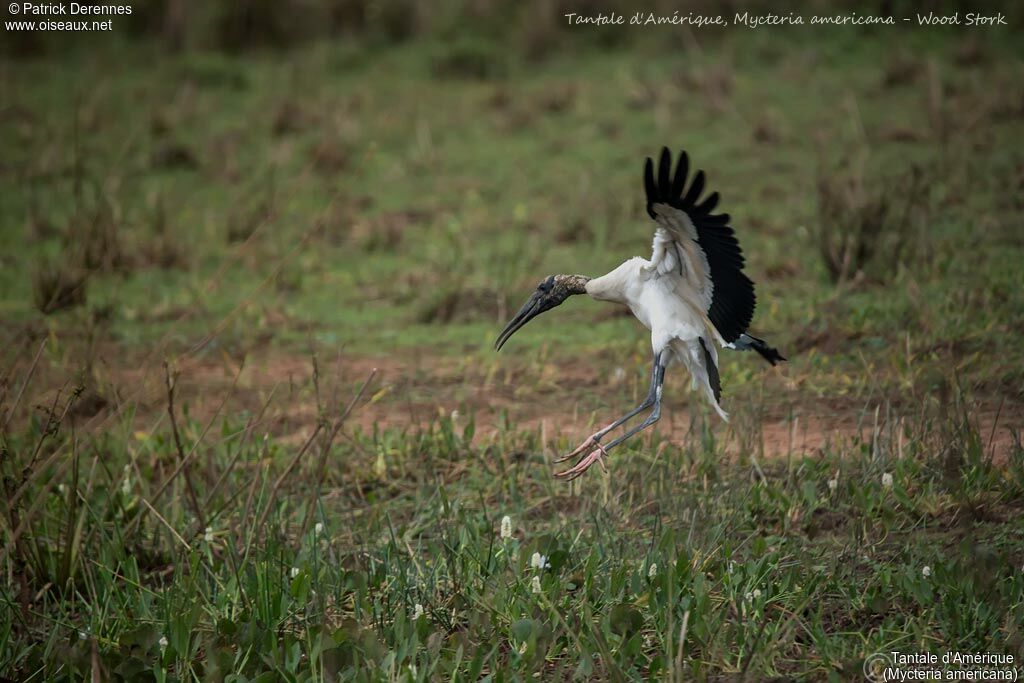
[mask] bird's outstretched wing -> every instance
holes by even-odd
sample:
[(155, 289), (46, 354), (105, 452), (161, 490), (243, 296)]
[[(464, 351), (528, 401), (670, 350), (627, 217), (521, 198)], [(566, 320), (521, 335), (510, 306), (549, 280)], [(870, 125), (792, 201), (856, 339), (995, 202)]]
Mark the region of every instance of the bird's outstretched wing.
[(662, 149), (656, 177), (652, 158), (647, 159), (645, 169), (645, 184), (648, 214), (659, 224), (654, 238), (651, 265), (661, 274), (678, 278), (676, 289), (680, 296), (700, 306), (727, 344), (734, 341), (749, 328), (756, 302), (753, 282), (743, 273), (744, 258), (727, 214), (712, 214), (719, 200), (718, 192), (713, 192), (700, 202), (705, 186), (705, 174), (699, 169), (686, 189), (689, 160), (685, 151), (680, 152), (675, 173), (671, 173), (671, 154), (667, 148)]

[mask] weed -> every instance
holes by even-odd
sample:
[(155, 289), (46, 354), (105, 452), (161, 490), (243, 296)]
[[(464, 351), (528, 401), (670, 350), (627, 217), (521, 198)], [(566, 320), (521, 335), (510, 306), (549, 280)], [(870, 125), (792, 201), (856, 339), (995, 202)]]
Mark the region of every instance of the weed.
[(187, 269), (191, 265), (188, 252), (169, 224), (165, 202), (162, 195), (156, 198), (152, 209), (151, 228), (153, 236), (139, 247), (138, 256), (141, 264), (154, 266), (163, 269)]
[(261, 190), (256, 193), (250, 193), (245, 198), (232, 208), (228, 218), (226, 233), (227, 243), (232, 244), (246, 242), (254, 235), (256, 231), (274, 219), (276, 198), (273, 175), (261, 185)]
[(58, 311), (84, 305), (86, 301), (86, 275), (63, 259), (47, 259), (38, 264), (33, 276), (33, 301), (37, 310), (48, 315)]
[(818, 219), (817, 234), (819, 251), (831, 281), (841, 283), (853, 277), (869, 276), (880, 281), (887, 281), (910, 262), (928, 263), (923, 234), (929, 216), (928, 187), (927, 175), (917, 167), (894, 177), (867, 180), (863, 171), (830, 174), (818, 173)]
[(165, 141), (160, 143), (154, 148), (151, 159), (152, 168), (167, 170), (196, 170), (199, 166), (199, 162), (194, 152), (186, 145), (172, 141)]
[(69, 221), (62, 235), (63, 247), (69, 262), (79, 269), (89, 272), (112, 272), (128, 270), (131, 266), (129, 254), (122, 238), (121, 227), (108, 197), (97, 189), (95, 199), (87, 205), (81, 202)]
[(318, 140), (310, 152), (310, 159), (313, 166), (318, 172), (332, 178), (345, 171), (349, 168), (353, 155), (354, 150), (350, 144), (336, 136), (325, 136)]

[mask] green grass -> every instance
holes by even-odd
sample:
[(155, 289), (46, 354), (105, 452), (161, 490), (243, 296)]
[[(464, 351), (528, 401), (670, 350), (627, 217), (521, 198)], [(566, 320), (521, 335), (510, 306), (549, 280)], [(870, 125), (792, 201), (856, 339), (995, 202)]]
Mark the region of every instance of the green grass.
[[(649, 227), (641, 209), (641, 161), (665, 144), (686, 148), (724, 195), (723, 207), (734, 216), (762, 302), (754, 327), (786, 347), (806, 351), (823, 329), (840, 342), (838, 368), (808, 357), (808, 373), (833, 384), (844, 374), (885, 384), (898, 368), (889, 363), (866, 376), (857, 355), (909, 343), (916, 354), (984, 333), (998, 367), (977, 368), (961, 357), (962, 371), (1010, 385), (1018, 383), (1022, 357), (1010, 322), (1022, 306), (1015, 268), (1021, 256), (1014, 180), (1021, 118), (1007, 86), (1020, 68), (1020, 54), (995, 43), (982, 65), (960, 66), (956, 56), (966, 38), (949, 35), (944, 42), (913, 32), (898, 49), (872, 33), (815, 44), (816, 53), (779, 52), (773, 39), (750, 31), (740, 38), (731, 33), (702, 52), (666, 56), (658, 45), (517, 66), (504, 81), (431, 78), (432, 43), (386, 50), (354, 63), (336, 61), (341, 47), (324, 46), (242, 60), (198, 54), (156, 61), (127, 54), (112, 64), (97, 56), (51, 74), (48, 63), (17, 64), (7, 75), (17, 123), (1, 133), (20, 189), (0, 199), (5, 237), (25, 244), (0, 275), (0, 312), (11, 325), (36, 320), (29, 275), (37, 256), (59, 252), (59, 234), (76, 213), (88, 213), (99, 199), (111, 205), (117, 230), (135, 264), (124, 272), (94, 274), (88, 285), (90, 307), (112, 309), (110, 335), (129, 345), (198, 337), (233, 311), (245, 331), (223, 334), (223, 342), (243, 351), (252, 346), (253, 328), (281, 348), (304, 348), (311, 332), (352, 352), (429, 347), (455, 354), (481, 351), (492, 337), (501, 313), (518, 305), (530, 287), (550, 272), (600, 273), (648, 247)], [(815, 185), (833, 174), (841, 157), (862, 165), (871, 192), (918, 164), (928, 181), (927, 249), (911, 251), (916, 257), (855, 287), (827, 288), (814, 237), (819, 225)], [(568, 321), (588, 324), (588, 347), (641, 349), (647, 342), (618, 321), (592, 322), (591, 308), (566, 307)], [(157, 206), (172, 239), (188, 253), (188, 266), (163, 269), (139, 255), (154, 239)], [(932, 131), (927, 64), (934, 60), (944, 94), (939, 105), (948, 132)], [(429, 324), (438, 301), (463, 292), (455, 325)], [(886, 87), (886, 72), (909, 53), (919, 72), (910, 82)], [(167, 168), (152, 161), (171, 146), (189, 150), (197, 168)], [(540, 322), (519, 341), (532, 346), (551, 335)], [(289, 325), (267, 325), (267, 311), (282, 314)], [(229, 242), (231, 232), (253, 235), (247, 243)], [(56, 324), (79, 325), (73, 310)], [(768, 142), (757, 142), (758, 127), (772, 131)], [(188, 319), (172, 326), (173, 313), (187, 310)]]
[[(48, 679), (75, 680), (98, 670), (123, 680), (473, 680), (480, 678), (716, 679), (723, 677), (849, 679), (859, 676), (862, 659), (873, 652), (957, 651), (1021, 653), (1024, 617), (1024, 450), (1018, 441), (1007, 463), (993, 467), (980, 434), (954, 408), (948, 424), (868, 427), (865, 439), (833, 444), (820, 453), (754, 466), (725, 463), (713, 434), (700, 420), (682, 445), (644, 437), (617, 455), (612, 476), (594, 474), (574, 487), (554, 481), (538, 434), (510, 429), (482, 439), (467, 418), (444, 418), (419, 430), (343, 431), (344, 439), (329, 439), (337, 418), (327, 418), (308, 451), (263, 438), (257, 421), (183, 425), (183, 450), (202, 454), (179, 476), (174, 438), (116, 426), (88, 446), (69, 433), (47, 436), (43, 423), (4, 440), (10, 454), (41, 453), (14, 508), (28, 523), (19, 545), (6, 547), (5, 562), (32, 577), (26, 605), (17, 580), (4, 584), (3, 670)], [(188, 482), (195, 488), (203, 523), (189, 503)], [(511, 537), (502, 537), (502, 517), (508, 515)]]
[[(981, 44), (957, 31), (800, 31), (780, 29), (697, 34), (699, 45), (667, 33), (607, 48), (583, 42), (537, 63), (486, 44), (425, 38), (395, 47), (337, 41), (235, 56), (196, 51), (174, 57), (134, 44), (2, 64), (0, 236), (16, 248), (0, 254), (0, 464), (5, 498), (0, 593), (0, 677), (31, 680), (477, 680), (482, 679), (861, 680), (863, 659), (875, 652), (972, 651), (1024, 654), (1024, 453), (1020, 441), (1024, 378), (1020, 284), (1024, 115), (1018, 87), (1024, 62), (1015, 33), (989, 33)], [(643, 392), (650, 341), (634, 322), (590, 302), (572, 301), (524, 329), (499, 356), (489, 346), (503, 322), (542, 277), (555, 272), (598, 274), (650, 247), (641, 189), (641, 163), (664, 145), (687, 149), (734, 220), (760, 300), (753, 328), (791, 360), (774, 372), (746, 353), (722, 356), (729, 426), (711, 419), (677, 372), (669, 378), (667, 419), (571, 487), (552, 478), (552, 458), (572, 447), (570, 436), (631, 406)], [(818, 206), (820, 187), (851, 193), (859, 182), (869, 203), (888, 197), (887, 249), (834, 283), (820, 252), (823, 234), (842, 239), (870, 211), (849, 198), (830, 214)], [(38, 289), (85, 278), (85, 302), (43, 315)], [(774, 443), (779, 425), (796, 435), (821, 418), (822, 447)], [(177, 444), (163, 387), (162, 359), (181, 369), (176, 395)], [(891, 191), (916, 172), (924, 181), (913, 203)], [(370, 366), (385, 367), (341, 421)], [(512, 538), (501, 538), (502, 517), (511, 517)], [(530, 567), (535, 552), (551, 567)]]

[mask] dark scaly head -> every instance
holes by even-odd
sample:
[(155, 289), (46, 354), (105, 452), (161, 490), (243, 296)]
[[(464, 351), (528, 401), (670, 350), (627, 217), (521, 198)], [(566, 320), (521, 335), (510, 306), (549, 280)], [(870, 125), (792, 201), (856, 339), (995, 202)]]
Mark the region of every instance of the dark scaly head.
[(541, 282), (530, 297), (499, 335), (495, 343), (495, 349), (499, 350), (510, 337), (532, 319), (544, 312), (556, 307), (565, 301), (569, 296), (586, 293), (586, 284), (590, 278), (582, 275), (568, 275), (561, 274), (550, 276)]

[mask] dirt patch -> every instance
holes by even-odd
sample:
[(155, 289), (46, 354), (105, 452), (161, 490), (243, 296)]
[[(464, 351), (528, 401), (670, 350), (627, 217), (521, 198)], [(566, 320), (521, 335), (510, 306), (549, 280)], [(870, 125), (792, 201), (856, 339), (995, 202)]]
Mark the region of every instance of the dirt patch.
[[(638, 399), (637, 374), (621, 367), (609, 373), (599, 371), (593, 362), (571, 361), (525, 367), (515, 363), (487, 368), (458, 357), (440, 357), (413, 351), (403, 355), (360, 356), (319, 354), (315, 360), (309, 355), (264, 349), (240, 359), (216, 349), (181, 356), (171, 366), (177, 374), (176, 401), (192, 420), (204, 425), (211, 420), (265, 415), (258, 428), (285, 443), (301, 443), (321, 415), (338, 415), (372, 374), (374, 379), (345, 428), (347, 432), (426, 427), (440, 417), (453, 417), (463, 425), (471, 414), (475, 420), (477, 438), (488, 439), (507, 423), (520, 430), (537, 431), (549, 449), (566, 441), (572, 445), (633, 407)], [(785, 388), (784, 377), (769, 376), (767, 391), (780, 397), (769, 412), (759, 415), (743, 414), (739, 396), (732, 399), (733, 420), (727, 424), (710, 415), (700, 396), (688, 390), (688, 382), (681, 375), (668, 378), (663, 416), (656, 429), (664, 440), (683, 445), (700, 438), (701, 422), (706, 419), (726, 456), (798, 457), (851, 446), (886, 451), (898, 456), (904, 441), (898, 407), (891, 406), (888, 419), (859, 403), (809, 403)], [(101, 400), (83, 425), (93, 430), (105, 429), (125, 415), (132, 415), (132, 429), (150, 431), (165, 428), (167, 399), (163, 358), (112, 347), (99, 350), (88, 378), (90, 392)], [(973, 408), (972, 424), (981, 436), (985, 451), (1004, 461), (1014, 445), (1014, 431), (1022, 429), (1021, 406), (1001, 405), (994, 399)], [(61, 386), (66, 391), (83, 375), (42, 363), (25, 405), (48, 406)], [(902, 413), (908, 424), (919, 407), (905, 406)]]

